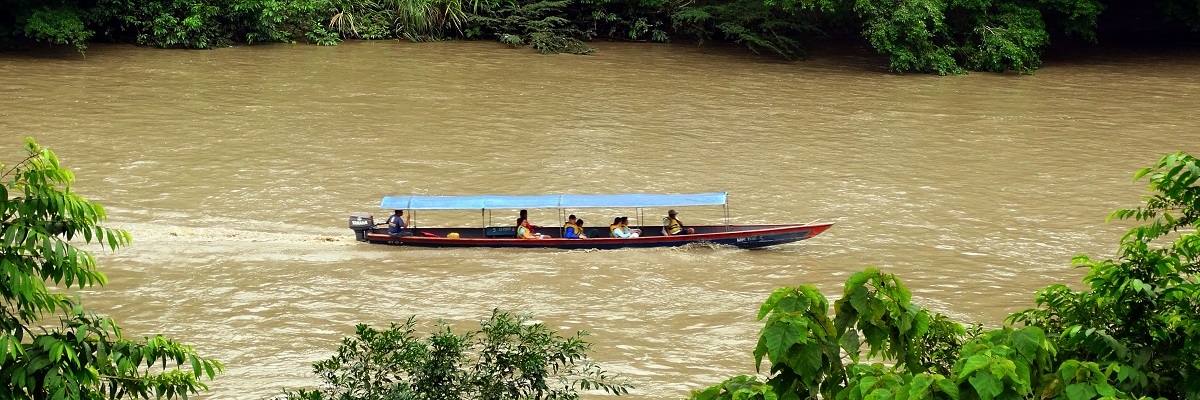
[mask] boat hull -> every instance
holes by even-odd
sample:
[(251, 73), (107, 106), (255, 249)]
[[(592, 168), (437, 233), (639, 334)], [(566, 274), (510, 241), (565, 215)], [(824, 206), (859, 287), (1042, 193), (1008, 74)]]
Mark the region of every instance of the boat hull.
[[(558, 237), (542, 239), (519, 239), (511, 237), (487, 237), (485, 228), (429, 228), (415, 229), (410, 236), (391, 236), (379, 229), (365, 235), (366, 241), (374, 244), (444, 248), (484, 247), (491, 248), (541, 248), (564, 249), (602, 249), (676, 247), (694, 244), (725, 245), (743, 248), (756, 248), (794, 242), (810, 238), (828, 230), (832, 223), (820, 224), (740, 225), (694, 227), (696, 234), (667, 236), (652, 232), (637, 238), (609, 238), (569, 239)], [(459, 238), (446, 237), (451, 233), (460, 234)], [(555, 227), (538, 231), (559, 231)], [(645, 232), (661, 227), (646, 227)]]

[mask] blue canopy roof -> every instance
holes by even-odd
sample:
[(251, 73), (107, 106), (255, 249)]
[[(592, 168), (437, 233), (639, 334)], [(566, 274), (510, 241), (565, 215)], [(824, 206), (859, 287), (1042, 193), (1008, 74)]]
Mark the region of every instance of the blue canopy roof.
[(522, 196), (489, 195), (477, 196), (388, 196), (383, 198), (380, 208), (393, 209), (447, 210), (482, 209), (572, 208), (667, 207), (709, 205), (725, 205), (727, 196), (725, 192), (716, 193), (682, 194), (623, 194), (601, 195), (544, 195)]

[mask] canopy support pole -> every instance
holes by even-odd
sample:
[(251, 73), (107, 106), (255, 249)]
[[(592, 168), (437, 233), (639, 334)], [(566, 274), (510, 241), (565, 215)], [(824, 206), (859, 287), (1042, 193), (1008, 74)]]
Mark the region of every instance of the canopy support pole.
[(731, 231), (730, 219), (729, 212), (729, 207), (727, 202), (723, 205), (724, 211), (724, 215), (726, 230), (727, 232)]

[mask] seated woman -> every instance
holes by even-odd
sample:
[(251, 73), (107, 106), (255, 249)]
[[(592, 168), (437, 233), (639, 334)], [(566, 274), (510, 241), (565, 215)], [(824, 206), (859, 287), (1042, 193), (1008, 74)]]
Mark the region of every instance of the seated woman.
[(627, 225), (627, 218), (623, 217), (618, 217), (614, 220), (614, 224), (610, 226), (610, 230), (614, 238), (631, 238), (638, 237)]
[(621, 217), (621, 229), (630, 237), (635, 238), (639, 237), (641, 233), (641, 229), (631, 229), (628, 224), (628, 217)]
[(518, 221), (517, 234), (517, 238), (526, 239), (543, 239), (548, 237), (544, 235), (539, 233), (534, 233), (531, 226), (526, 218), (519, 218)]
[(628, 237), (628, 235), (622, 236), (623, 232), (621, 228), (621, 217), (616, 217), (613, 222), (610, 226), (610, 237), (615, 238), (619, 238)]

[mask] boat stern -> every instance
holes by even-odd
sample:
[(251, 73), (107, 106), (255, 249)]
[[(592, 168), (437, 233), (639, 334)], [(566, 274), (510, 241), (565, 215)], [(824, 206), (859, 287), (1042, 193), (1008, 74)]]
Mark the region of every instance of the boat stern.
[(357, 241), (367, 242), (367, 234), (371, 233), (375, 228), (375, 224), (372, 215), (367, 213), (352, 213), (349, 217), (349, 228), (353, 230)]

